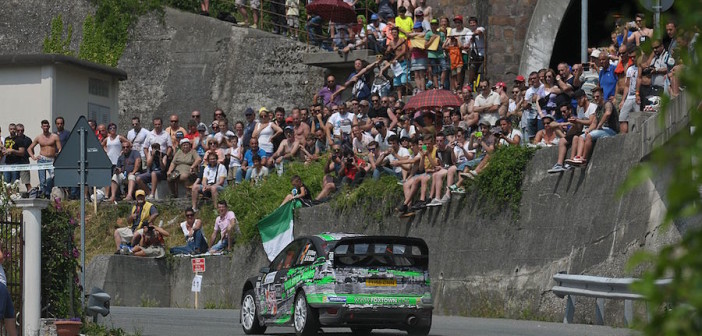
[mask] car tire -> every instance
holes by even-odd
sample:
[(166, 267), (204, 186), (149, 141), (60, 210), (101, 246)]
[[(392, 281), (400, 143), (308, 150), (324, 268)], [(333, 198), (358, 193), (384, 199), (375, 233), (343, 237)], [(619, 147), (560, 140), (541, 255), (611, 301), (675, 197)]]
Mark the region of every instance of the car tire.
[(371, 335), (373, 330), (372, 328), (362, 327), (352, 327), (351, 330), (353, 335), (358, 336), (364, 336)]
[(319, 319), (317, 310), (310, 307), (306, 300), (305, 292), (300, 292), (296, 295), (293, 310), (293, 324), (295, 332), (297, 336), (308, 336), (317, 335), (320, 328)]
[(258, 316), (258, 312), (256, 306), (255, 295), (253, 290), (249, 289), (245, 293), (241, 303), (240, 318), (240, 322), (242, 326), (243, 330), (247, 335), (258, 334), (262, 334), (266, 331), (266, 326), (261, 325)]

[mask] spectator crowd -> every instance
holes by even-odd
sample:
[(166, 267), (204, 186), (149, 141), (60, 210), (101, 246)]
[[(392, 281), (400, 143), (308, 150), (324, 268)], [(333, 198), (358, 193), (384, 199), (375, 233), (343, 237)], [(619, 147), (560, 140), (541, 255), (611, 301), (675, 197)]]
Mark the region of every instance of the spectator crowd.
[[(151, 201), (164, 194), (191, 199), (191, 207), (185, 211), (186, 221), (180, 224), (188, 245), (172, 249), (172, 253), (190, 254), (221, 251), (230, 247), (237, 229), (236, 217), (218, 197), (226, 189), (242, 183), (258, 184), (271, 174), (282, 175), (289, 162), (322, 162), (325, 176), (319, 176), (323, 190), (314, 196), (298, 177), (292, 178), (293, 193), (283, 200), (300, 199), (306, 206), (327, 200), (344, 185), (354, 187), (368, 179), (378, 180), (383, 174), (394, 177), (403, 189), (404, 201), (396, 207), (401, 216), (409, 216), (420, 209), (445, 205), (454, 195), (465, 193), (462, 182), (476, 177), (489, 166), (491, 157), (500, 146), (557, 146), (559, 158), (548, 173), (559, 173), (587, 163), (596, 140), (628, 132), (633, 112), (646, 111), (662, 95), (677, 96), (681, 90), (676, 76), (684, 67), (681, 56), (694, 36), (678, 33), (674, 22), (666, 22), (664, 38), (658, 41), (640, 13), (629, 23), (617, 22), (609, 45), (589, 48), (589, 62), (578, 64), (559, 63), (556, 69), (543, 69), (515, 77), (511, 85), (482, 78), (474, 91), (461, 75), (475, 50), (484, 47), (485, 29), (477, 26), (477, 19), (471, 18), (469, 28), (463, 27), (463, 17), (455, 16), (453, 28), (448, 28), (448, 20), (427, 19), (432, 11), (421, 2), (413, 11), (416, 21), (407, 15), (407, 8), (400, 5), (397, 18), (387, 9), (373, 15), (369, 28), (390, 32), (370, 39), (377, 48), (395, 56), (367, 64), (358, 58), (347, 80), (339, 83), (334, 75), (328, 75), (309, 106), (245, 109), (244, 120), (230, 119), (222, 109), (214, 110), (211, 123), (204, 123), (201, 111), (193, 111), (185, 122), (176, 113), (165, 120), (156, 116), (147, 130), (138, 117), (132, 117), (130, 130), (118, 130), (116, 125), (90, 124), (115, 167), (110, 186), (104, 192), (108, 202), (137, 200), (129, 218), (130, 226), (114, 231), (117, 252), (148, 256), (162, 256), (164, 233), (150, 225), (159, 213)], [(38, 162), (52, 162), (68, 138), (63, 118), (58, 117), (53, 133), (47, 120), (41, 122), (43, 133), (32, 140), (24, 134), (24, 125), (11, 123), (2, 151), (4, 165), (29, 163), (29, 157)], [(407, 110), (403, 99), (410, 70), (418, 92), (431, 87), (430, 82), (448, 83), (463, 103), (459, 106)], [(218, 215), (210, 246), (200, 230), (203, 225), (195, 216), (204, 196), (216, 204)], [(51, 173), (40, 172), (39, 196), (47, 196), (51, 191)], [(19, 180), (30, 190), (28, 172), (5, 172), (5, 181)], [(382, 73), (392, 66), (393, 70), (392, 86)], [(387, 22), (380, 26), (377, 21), (381, 16)], [(435, 44), (444, 48), (430, 49)]]

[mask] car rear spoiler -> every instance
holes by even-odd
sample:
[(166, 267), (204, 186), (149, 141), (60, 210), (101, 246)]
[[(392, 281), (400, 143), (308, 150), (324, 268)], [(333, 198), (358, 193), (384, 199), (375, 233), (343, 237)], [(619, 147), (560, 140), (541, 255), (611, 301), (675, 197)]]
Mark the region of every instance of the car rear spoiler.
[[(411, 249), (407, 249), (402, 255), (409, 260), (413, 260), (413, 264), (422, 267), (428, 267), (428, 247), (425, 241), (421, 238), (394, 236), (358, 236), (354, 237), (347, 237), (339, 240), (331, 250), (335, 251), (337, 247), (345, 245), (353, 245), (364, 244), (373, 245), (377, 244), (400, 245), (413, 246), (419, 249), (420, 254), (414, 254)], [(331, 258), (334, 258), (334, 263), (337, 264), (337, 257), (354, 255), (354, 253), (348, 254), (347, 253), (336, 255), (330, 253)], [(363, 253), (364, 256), (385, 255), (385, 253), (377, 254), (369, 251), (368, 253)], [(371, 264), (373, 262), (371, 258), (370, 260)]]

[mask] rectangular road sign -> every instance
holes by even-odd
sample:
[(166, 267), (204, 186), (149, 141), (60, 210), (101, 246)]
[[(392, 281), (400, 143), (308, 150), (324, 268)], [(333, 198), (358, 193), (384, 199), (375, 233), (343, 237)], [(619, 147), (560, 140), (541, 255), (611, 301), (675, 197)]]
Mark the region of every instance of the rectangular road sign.
[(205, 258), (193, 258), (192, 260), (191, 258), (192, 269), (194, 273), (204, 273), (206, 268), (205, 267)]

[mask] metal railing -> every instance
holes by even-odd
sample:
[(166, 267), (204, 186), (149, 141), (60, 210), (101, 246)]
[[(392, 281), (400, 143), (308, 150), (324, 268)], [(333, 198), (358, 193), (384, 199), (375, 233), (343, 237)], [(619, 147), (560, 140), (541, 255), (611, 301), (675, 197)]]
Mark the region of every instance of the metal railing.
[[(575, 296), (583, 296), (596, 298), (595, 317), (596, 324), (603, 325), (604, 321), (605, 299), (610, 299), (625, 300), (624, 305), (624, 318), (628, 325), (632, 325), (633, 321), (633, 300), (641, 300), (645, 298), (642, 295), (631, 291), (631, 284), (641, 280), (636, 278), (611, 278), (582, 275), (572, 275), (559, 273), (554, 275), (553, 278), (558, 284), (552, 288), (552, 292), (557, 296), (561, 298), (566, 297), (566, 301), (565, 314), (563, 322), (568, 324), (573, 322), (573, 317), (575, 309)], [(656, 286), (666, 286), (671, 283), (671, 279), (656, 280)]]
[[(7, 288), (13, 303), (18, 324), (21, 322), (21, 309), (23, 306), (22, 295), (23, 273), (24, 266), (23, 263), (23, 249), (24, 243), (22, 231), (22, 218), (21, 214), (0, 214), (0, 242), (5, 260), (3, 264), (6, 276), (7, 284)], [(5, 335), (4, 324), (0, 328), (0, 335)], [(20, 326), (19, 330), (23, 330)]]

